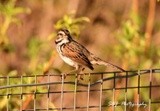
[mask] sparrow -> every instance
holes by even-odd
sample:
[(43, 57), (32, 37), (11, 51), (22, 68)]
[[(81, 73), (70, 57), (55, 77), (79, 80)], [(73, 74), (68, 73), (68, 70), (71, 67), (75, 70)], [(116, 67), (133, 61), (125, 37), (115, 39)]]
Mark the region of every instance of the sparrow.
[(92, 70), (94, 70), (93, 65), (104, 65), (108, 67), (108, 66), (114, 68), (114, 69), (119, 71), (124, 72), (125, 70), (119, 67), (108, 62), (104, 61), (97, 57), (92, 53), (88, 51), (85, 47), (73, 39), (70, 33), (67, 29), (60, 29), (57, 34), (57, 37), (55, 41), (56, 47), (57, 50), (60, 56), (64, 62), (71, 66), (75, 67), (75, 72), (76, 70), (78, 74), (79, 73), (87, 67), (88, 68)]

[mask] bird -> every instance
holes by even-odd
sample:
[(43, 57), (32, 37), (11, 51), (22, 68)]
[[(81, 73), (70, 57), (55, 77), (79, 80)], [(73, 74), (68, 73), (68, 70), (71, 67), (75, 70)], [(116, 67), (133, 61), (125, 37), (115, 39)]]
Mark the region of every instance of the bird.
[(65, 28), (61, 28), (63, 29), (59, 29), (57, 33), (57, 37), (55, 41), (57, 51), (59, 54), (59, 55), (64, 62), (73, 67), (75, 67), (75, 68), (74, 72), (75, 70), (78, 74), (79, 73), (85, 69), (85, 68), (89, 68), (90, 70), (94, 70), (93, 64), (94, 65), (103, 65), (107, 67), (111, 67), (121, 72), (124, 72), (125, 70), (115, 65), (105, 61), (96, 56), (87, 49), (84, 46), (73, 39), (70, 32)]

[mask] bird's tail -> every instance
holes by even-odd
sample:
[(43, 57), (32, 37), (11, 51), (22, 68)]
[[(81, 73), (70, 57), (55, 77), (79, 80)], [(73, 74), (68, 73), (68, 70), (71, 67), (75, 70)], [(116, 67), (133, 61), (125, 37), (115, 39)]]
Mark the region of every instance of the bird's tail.
[(96, 65), (103, 65), (107, 67), (110, 67), (116, 70), (118, 70), (124, 72), (125, 70), (117, 66), (102, 60), (100, 58), (96, 57), (92, 54), (91, 55), (91, 64)]

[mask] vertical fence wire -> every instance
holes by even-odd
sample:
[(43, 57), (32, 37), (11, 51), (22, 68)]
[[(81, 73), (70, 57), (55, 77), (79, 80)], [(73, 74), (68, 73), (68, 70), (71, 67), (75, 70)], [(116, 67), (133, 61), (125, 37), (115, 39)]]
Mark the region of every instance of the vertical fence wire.
[(147, 110), (151, 111), (151, 106), (152, 94), (151, 96), (152, 92), (152, 86), (151, 88), (152, 84), (152, 71), (151, 68), (149, 73), (150, 73), (149, 77), (150, 75), (149, 79), (149, 83), (150, 81), (149, 86), (149, 109)]
[(139, 111), (139, 107), (140, 99), (140, 70), (138, 70), (138, 85), (137, 98), (137, 106), (136, 104), (137, 108), (137, 111)]
[(77, 88), (78, 76), (81, 76), (76, 73), (75, 78), (75, 82), (74, 95), (74, 102), (73, 106), (74, 104), (73, 108), (74, 106), (74, 111), (76, 111), (76, 105), (77, 97), (76, 99), (77, 93)]
[[(20, 111), (24, 110), (22, 109), (23, 103), (23, 87), (19, 88), (22, 90), (20, 90), (21, 92), (20, 98), (21, 102), (20, 107)], [(21, 84), (23, 84), (23, 76), (21, 76)]]
[[(37, 99), (36, 100), (37, 96), (36, 98), (37, 94), (36, 96), (37, 90), (37, 86), (35, 86), (34, 95), (34, 111), (36, 111), (36, 101)], [(35, 80), (35, 84), (37, 84), (37, 75), (35, 75), (34, 80)]]
[[(48, 84), (47, 89), (47, 111), (49, 111), (50, 98), (50, 84)], [(48, 74), (47, 82), (50, 83), (50, 74)]]
[(87, 96), (87, 111), (89, 111), (90, 105), (89, 106), (90, 100), (90, 87), (91, 77), (89, 76), (91, 76), (89, 72), (88, 77), (89, 75), (88, 79), (88, 83)]
[(127, 102), (127, 93), (128, 81), (128, 72), (126, 72), (125, 87), (125, 100), (124, 107), (124, 111), (127, 111), (127, 104), (126, 106)]
[(112, 98), (113, 96), (112, 101), (112, 111), (115, 111), (115, 103), (116, 105), (115, 99), (115, 95), (116, 91), (115, 93), (116, 83), (116, 73), (114, 73), (113, 86), (113, 94)]
[(61, 77), (61, 83), (62, 81), (61, 86), (61, 111), (63, 111), (63, 106), (64, 94), (64, 74), (62, 74)]
[(101, 78), (100, 87), (100, 98), (99, 111), (102, 111), (102, 98), (103, 86), (103, 74), (101, 74)]
[[(7, 111), (9, 111), (9, 100), (10, 99), (9, 92), (9, 88), (7, 88)], [(11, 77), (7, 76), (7, 86), (11, 85), (10, 84), (10, 78)]]

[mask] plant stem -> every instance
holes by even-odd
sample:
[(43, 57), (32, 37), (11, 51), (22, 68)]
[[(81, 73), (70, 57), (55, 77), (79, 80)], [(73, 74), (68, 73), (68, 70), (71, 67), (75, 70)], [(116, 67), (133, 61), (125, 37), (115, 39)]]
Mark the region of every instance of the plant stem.
[(150, 46), (151, 42), (151, 37), (153, 29), (154, 22), (155, 12), (156, 4), (156, 0), (149, 0), (149, 10), (146, 24), (145, 37), (146, 43), (145, 41), (146, 45), (146, 52), (147, 50)]

